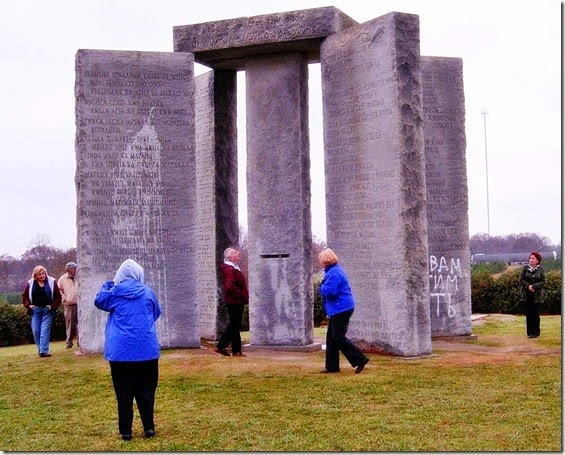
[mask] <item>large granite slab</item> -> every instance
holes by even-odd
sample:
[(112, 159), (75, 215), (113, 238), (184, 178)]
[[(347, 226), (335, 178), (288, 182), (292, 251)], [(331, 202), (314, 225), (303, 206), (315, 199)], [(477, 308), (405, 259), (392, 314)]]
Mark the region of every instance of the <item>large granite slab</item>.
[(157, 324), (160, 342), (163, 347), (200, 347), (200, 339), (197, 270), (196, 181), (194, 134), (194, 100), (193, 59), (192, 54), (90, 50), (78, 50), (76, 57), (76, 142), (77, 234), (79, 298), (78, 302), (81, 350), (86, 353), (103, 351), (104, 328), (107, 315), (94, 307), (93, 300), (102, 283), (112, 278), (122, 261), (131, 257), (144, 267), (146, 283), (154, 289), (161, 303), (162, 315)]
[(198, 294), (202, 337), (211, 340), (217, 340), (227, 325), (228, 320), (227, 309), (221, 300), (221, 284), (218, 265), (223, 261), (223, 252), (227, 247), (237, 245), (239, 237), (238, 215), (237, 154), (237, 113), (236, 98), (237, 93), (236, 72), (228, 70), (217, 70), (208, 72), (195, 78), (196, 92), (196, 162), (198, 251), (197, 255), (198, 269)]
[(364, 349), (402, 356), (425, 355), (431, 353), (430, 313), (429, 304), (426, 196), (422, 118), (422, 95), (419, 44), (419, 21), (417, 16), (399, 13), (391, 13), (327, 37), (321, 46), (322, 87), (323, 97), (328, 246), (335, 250), (350, 279), (357, 305), (349, 327), (349, 336)]
[(302, 346), (313, 344), (313, 299), (311, 279), (312, 271), (312, 245), (310, 199), (310, 169), (308, 123), (307, 59), (301, 52), (255, 57), (249, 64), (246, 75), (247, 105), (247, 170), (250, 313), (250, 345), (271, 346), (281, 345)]
[(462, 59), (456, 58), (433, 57), (422, 57), (422, 74), (427, 198), (428, 208), (428, 240), (430, 259), (430, 297), (432, 337), (444, 336), (466, 336), (471, 334), (471, 276), (468, 222), (468, 199), (466, 161), (465, 106)]
[(321, 41), (327, 36), (356, 24), (355, 21), (333, 6), (318, 8), (223, 20), (189, 25), (177, 26), (173, 27), (174, 47), (175, 52), (194, 52), (196, 62), (215, 68), (232, 69), (242, 69), (248, 57), (285, 52), (301, 52), (308, 56), (308, 62), (319, 62), (319, 50)]

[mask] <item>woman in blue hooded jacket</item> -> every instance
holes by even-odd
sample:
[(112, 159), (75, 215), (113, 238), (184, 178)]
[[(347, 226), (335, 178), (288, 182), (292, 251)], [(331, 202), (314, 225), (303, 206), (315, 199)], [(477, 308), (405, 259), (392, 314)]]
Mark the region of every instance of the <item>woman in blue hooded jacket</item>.
[(319, 261), (324, 269), (325, 274), (320, 286), (320, 290), (325, 312), (329, 320), (326, 338), (326, 353), (325, 368), (321, 373), (336, 373), (340, 371), (339, 362), (339, 356), (340, 350), (355, 369), (355, 373), (360, 373), (370, 359), (346, 337), (349, 323), (355, 307), (354, 299), (349, 282), (344, 270), (338, 263), (338, 258), (333, 250), (326, 248), (318, 254)]
[(158, 359), (160, 355), (160, 349), (155, 322), (159, 317), (161, 312), (157, 297), (152, 289), (144, 283), (144, 272), (142, 267), (132, 259), (128, 259), (120, 265), (113, 281), (104, 283), (95, 298), (95, 306), (101, 310), (109, 312), (105, 332), (105, 359), (109, 361), (113, 385), (117, 399), (119, 432), (124, 440), (131, 440), (133, 420), (133, 400), (135, 399), (141, 418), (146, 437), (155, 436), (154, 413), (155, 394), (158, 382)]

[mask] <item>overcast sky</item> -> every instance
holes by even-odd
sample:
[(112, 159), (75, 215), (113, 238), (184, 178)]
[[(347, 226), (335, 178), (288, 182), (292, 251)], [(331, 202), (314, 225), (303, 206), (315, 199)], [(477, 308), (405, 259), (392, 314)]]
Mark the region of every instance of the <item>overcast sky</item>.
[[(52, 246), (66, 249), (76, 246), (75, 140), (75, 55), (78, 49), (173, 51), (173, 26), (333, 5), (360, 23), (394, 11), (416, 14), (420, 17), (421, 55), (463, 58), (465, 92), (470, 235), (487, 231), (487, 158), (491, 235), (531, 232), (548, 237), (555, 243), (561, 243), (561, 2), (554, 0), (477, 0), (469, 1), (435, 0), (322, 1), (170, 0), (99, 0), (92, 2), (77, 0), (0, 0), (0, 40), (2, 108), (0, 114), (1, 141), (0, 192), (0, 253), (19, 257), (40, 237), (48, 240)], [(310, 67), (313, 234), (325, 240), (320, 77), (318, 64)], [(486, 119), (486, 154), (485, 141), (484, 109), (489, 110)]]

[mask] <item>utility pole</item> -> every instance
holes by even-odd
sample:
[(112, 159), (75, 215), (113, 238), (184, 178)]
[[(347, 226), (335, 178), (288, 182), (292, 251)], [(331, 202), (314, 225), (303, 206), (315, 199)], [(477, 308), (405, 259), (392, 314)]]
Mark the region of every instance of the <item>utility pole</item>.
[(483, 115), (484, 123), (484, 139), (485, 159), (486, 181), (486, 192), (487, 214), (487, 222), (488, 244), (488, 253), (490, 253), (490, 240), (491, 236), (490, 231), (490, 217), (489, 194), (489, 188), (488, 165), (487, 140), (487, 131), (486, 127), (487, 123), (486, 119), (487, 117), (488, 111), (485, 107), (481, 113)]

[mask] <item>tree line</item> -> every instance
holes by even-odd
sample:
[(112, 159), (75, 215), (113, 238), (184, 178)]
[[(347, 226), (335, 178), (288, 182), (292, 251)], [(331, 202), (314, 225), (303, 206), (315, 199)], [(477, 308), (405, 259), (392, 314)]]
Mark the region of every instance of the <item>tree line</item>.
[(57, 279), (66, 272), (65, 265), (69, 262), (76, 262), (77, 249), (75, 247), (65, 250), (54, 247), (45, 244), (41, 244), (32, 247), (23, 254), (20, 259), (4, 254), (0, 255), (0, 293), (5, 293), (22, 292), (26, 283), (31, 277), (34, 267), (38, 265), (43, 265), (47, 270), (49, 275)]
[[(49, 275), (57, 278), (65, 273), (65, 264), (71, 261), (76, 262), (77, 249), (74, 247), (66, 250), (51, 246), (45, 239), (38, 238), (35, 243), (18, 259), (6, 254), (0, 255), (0, 293), (7, 293), (22, 292), (26, 282), (30, 279), (33, 268), (38, 265), (42, 265), (47, 268)], [(470, 238), (470, 248), (472, 254), (483, 253), (528, 253), (532, 251), (556, 251), (558, 256), (561, 257), (561, 244), (555, 245), (547, 238), (531, 233), (513, 234), (502, 236), (492, 236), (482, 233), (474, 235)], [(317, 259), (318, 253), (327, 246), (325, 241), (314, 238), (312, 245), (312, 261), (313, 273), (318, 273), (321, 269)], [(242, 257), (241, 265), (246, 277), (248, 260), (247, 253), (247, 235), (242, 235), (240, 242)]]
[(494, 254), (525, 253), (526, 255), (533, 251), (556, 251), (558, 257), (561, 257), (561, 244), (553, 244), (549, 238), (540, 236), (534, 233), (525, 233), (496, 236), (490, 236), (485, 233), (474, 234), (470, 239), (470, 249), (472, 254)]

